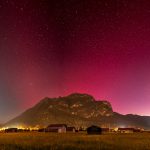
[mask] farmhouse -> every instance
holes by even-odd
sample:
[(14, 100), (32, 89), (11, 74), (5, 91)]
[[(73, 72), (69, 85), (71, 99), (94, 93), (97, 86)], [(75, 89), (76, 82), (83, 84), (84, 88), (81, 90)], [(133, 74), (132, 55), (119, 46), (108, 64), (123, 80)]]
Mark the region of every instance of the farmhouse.
[(118, 128), (118, 132), (123, 133), (133, 133), (134, 132), (134, 128)]
[(66, 133), (67, 129), (67, 125), (65, 124), (50, 124), (45, 130), (45, 132), (55, 132), (62, 133)]
[(87, 133), (90, 134), (101, 134), (102, 133), (102, 129), (100, 127), (96, 126), (93, 125), (93, 126), (88, 127), (87, 129)]

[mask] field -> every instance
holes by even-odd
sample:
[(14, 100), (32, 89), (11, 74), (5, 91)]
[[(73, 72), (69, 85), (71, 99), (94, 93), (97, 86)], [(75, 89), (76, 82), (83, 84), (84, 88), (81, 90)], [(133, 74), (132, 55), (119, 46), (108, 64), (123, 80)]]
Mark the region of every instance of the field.
[(0, 133), (0, 150), (150, 150), (150, 133), (144, 133), (124, 134), (113, 134), (93, 135), (88, 135), (85, 133), (62, 133), (64, 134), (56, 133), (46, 133), (30, 132), (28, 133)]

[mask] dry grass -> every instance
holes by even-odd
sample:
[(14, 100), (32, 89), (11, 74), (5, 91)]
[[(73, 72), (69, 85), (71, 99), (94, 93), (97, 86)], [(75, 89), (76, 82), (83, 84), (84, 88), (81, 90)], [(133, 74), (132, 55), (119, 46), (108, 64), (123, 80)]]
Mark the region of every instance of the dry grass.
[(150, 150), (150, 133), (145, 133), (125, 134), (113, 134), (93, 135), (88, 135), (85, 133), (69, 133), (65, 134), (51, 133), (46, 133), (30, 132), (28, 133), (0, 133), (0, 150)]

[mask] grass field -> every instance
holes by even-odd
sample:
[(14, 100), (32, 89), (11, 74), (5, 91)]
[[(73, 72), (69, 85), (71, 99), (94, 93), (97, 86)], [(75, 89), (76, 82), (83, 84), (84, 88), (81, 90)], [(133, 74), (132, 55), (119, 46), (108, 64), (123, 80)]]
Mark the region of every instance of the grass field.
[(61, 134), (55, 133), (46, 133), (30, 132), (28, 133), (0, 133), (0, 150), (150, 150), (150, 133), (144, 133), (124, 134), (113, 134), (93, 135), (88, 135), (85, 133), (65, 133)]

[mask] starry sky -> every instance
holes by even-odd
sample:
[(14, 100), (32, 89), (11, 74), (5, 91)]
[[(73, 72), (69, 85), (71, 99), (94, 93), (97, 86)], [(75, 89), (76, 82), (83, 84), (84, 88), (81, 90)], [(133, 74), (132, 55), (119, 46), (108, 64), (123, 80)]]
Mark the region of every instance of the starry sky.
[(75, 92), (92, 94), (98, 100), (107, 100), (111, 102), (114, 111), (124, 114), (130, 113), (144, 115), (150, 115), (149, 105), (150, 107), (150, 1), (146, 0), (57, 0), (0, 0), (0, 122), (5, 122), (27, 109), (31, 107), (45, 97), (53, 97), (64, 96)]

